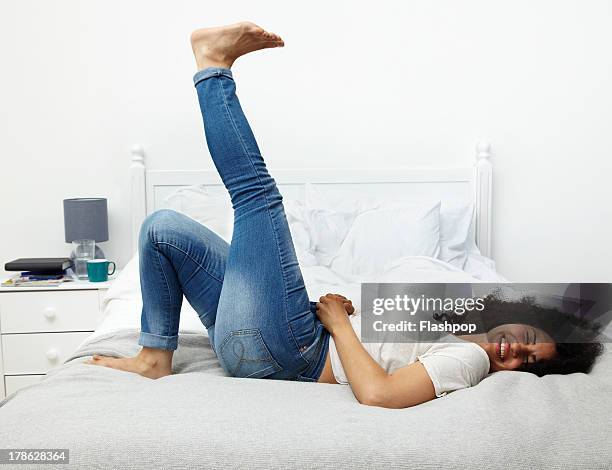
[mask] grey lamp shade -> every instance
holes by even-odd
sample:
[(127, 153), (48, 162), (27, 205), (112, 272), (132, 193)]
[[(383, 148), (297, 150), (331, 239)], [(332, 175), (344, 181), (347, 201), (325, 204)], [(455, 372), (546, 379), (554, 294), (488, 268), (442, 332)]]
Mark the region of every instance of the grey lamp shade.
[(67, 243), (80, 239), (92, 239), (98, 242), (108, 241), (108, 223), (107, 202), (107, 198), (73, 198), (71, 199), (64, 199), (63, 203), (64, 215), (65, 239)]

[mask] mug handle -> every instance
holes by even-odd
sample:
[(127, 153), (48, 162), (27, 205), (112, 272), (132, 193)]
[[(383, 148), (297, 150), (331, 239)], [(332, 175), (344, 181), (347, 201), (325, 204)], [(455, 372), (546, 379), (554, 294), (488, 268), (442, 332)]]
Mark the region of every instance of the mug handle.
[(108, 275), (110, 275), (114, 274), (116, 269), (116, 265), (115, 262), (110, 261), (108, 265), (110, 267), (111, 263), (112, 265), (112, 271), (110, 272), (106, 271), (108, 272)]

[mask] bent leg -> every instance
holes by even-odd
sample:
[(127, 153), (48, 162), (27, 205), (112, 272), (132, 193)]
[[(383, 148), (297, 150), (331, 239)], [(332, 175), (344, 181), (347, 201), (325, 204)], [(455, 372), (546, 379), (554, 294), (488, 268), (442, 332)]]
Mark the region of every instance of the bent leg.
[(209, 333), (210, 341), (214, 345), (215, 322), (228, 252), (228, 244), (213, 232), (185, 215), (169, 210), (159, 210), (148, 216), (141, 226), (139, 240), (139, 262), (142, 297), (141, 331), (139, 342), (143, 347), (137, 356), (117, 358), (95, 355), (89, 363), (136, 373), (151, 378), (159, 378), (170, 374), (173, 351), (177, 348), (180, 312), (184, 295), (196, 312)]
[(214, 329), (219, 299), (222, 287), (229, 247), (227, 243), (216, 234), (204, 226), (183, 214), (170, 210), (159, 210), (148, 216), (141, 227), (139, 239), (140, 275), (143, 304), (141, 319), (141, 333), (138, 343), (145, 347), (173, 350), (177, 347), (181, 305), (184, 295), (193, 308), (208, 331), (212, 344), (214, 337)]

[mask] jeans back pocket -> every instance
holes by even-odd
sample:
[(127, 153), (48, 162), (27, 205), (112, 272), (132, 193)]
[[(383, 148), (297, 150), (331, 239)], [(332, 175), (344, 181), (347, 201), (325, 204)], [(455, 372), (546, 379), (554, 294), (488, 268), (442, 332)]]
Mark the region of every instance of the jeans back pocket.
[(281, 370), (282, 369), (272, 356), (263, 339), (259, 329), (245, 329), (230, 332), (223, 342), (218, 353), (221, 364), (228, 373), (234, 377), (251, 378), (263, 378)]

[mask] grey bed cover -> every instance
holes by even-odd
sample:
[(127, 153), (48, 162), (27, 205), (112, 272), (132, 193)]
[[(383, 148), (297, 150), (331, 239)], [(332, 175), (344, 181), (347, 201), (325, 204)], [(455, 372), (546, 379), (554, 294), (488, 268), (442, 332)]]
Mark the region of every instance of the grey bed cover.
[(95, 339), (81, 347), (65, 364), (49, 373), (43, 381), (19, 391), (0, 402), (0, 448), (69, 448), (70, 465), (20, 465), (16, 468), (150, 469), (155, 468), (356, 468), (479, 469), (483, 468), (612, 469), (612, 388), (610, 351), (592, 373), (540, 378), (519, 371), (493, 374), (476, 386), (410, 409), (392, 410), (359, 405), (348, 386), (231, 378), (224, 375), (204, 334), (182, 334), (174, 362), (174, 374), (155, 381), (129, 373), (82, 363), (94, 353), (123, 356), (137, 353), (137, 330), (127, 330)]

